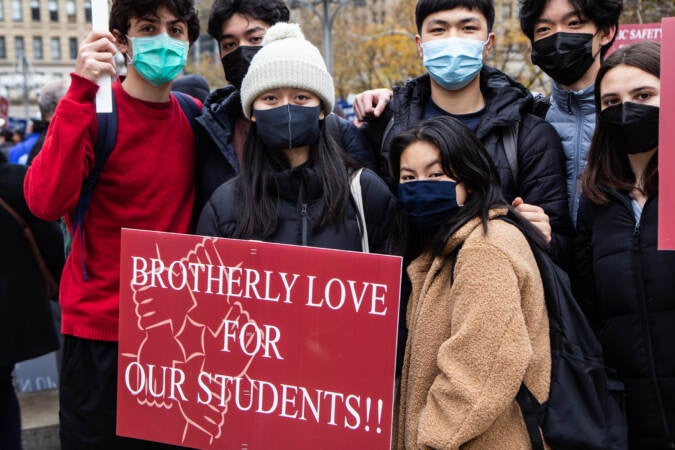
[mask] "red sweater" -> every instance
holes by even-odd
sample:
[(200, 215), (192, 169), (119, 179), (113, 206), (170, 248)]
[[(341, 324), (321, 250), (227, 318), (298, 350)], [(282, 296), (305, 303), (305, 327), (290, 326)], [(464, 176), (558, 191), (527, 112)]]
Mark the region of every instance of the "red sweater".
[[(126, 93), (119, 80), (112, 85), (119, 115), (116, 145), (104, 167), (84, 219), (84, 244), (79, 231), (73, 235), (72, 247), (61, 278), (60, 293), (63, 333), (89, 339), (114, 341), (118, 339), (120, 232), (122, 227), (182, 233), (189, 232), (194, 199), (194, 139), (189, 122), (174, 96), (167, 103), (152, 103), (133, 98)], [(57, 108), (41, 151), (28, 170), (24, 184), (26, 200), (31, 211), (43, 220), (54, 220), (64, 216), (71, 231), (70, 215), (76, 207), (83, 181), (88, 175), (94, 163), (93, 147), (97, 134), (94, 100), (98, 86), (88, 80), (73, 74), (71, 86)], [(82, 264), (83, 250), (88, 279), (84, 280)]]

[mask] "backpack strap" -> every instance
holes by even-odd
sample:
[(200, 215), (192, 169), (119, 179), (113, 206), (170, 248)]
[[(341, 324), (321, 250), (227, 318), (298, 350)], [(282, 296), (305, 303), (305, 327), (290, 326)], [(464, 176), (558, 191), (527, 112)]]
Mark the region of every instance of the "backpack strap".
[(361, 184), (360, 180), (363, 169), (361, 168), (352, 173), (350, 177), (350, 192), (357, 210), (357, 222), (361, 235), (362, 251), (365, 253), (370, 253), (369, 248), (368, 231), (367, 229), (362, 196)]
[(524, 383), (522, 383), (516, 396), (516, 400), (521, 410), (523, 417), (533, 450), (545, 450), (543, 439), (540, 430), (538, 416), (538, 411), (542, 408), (540, 404)]
[(85, 180), (83, 181), (82, 186), (76, 207), (72, 215), (72, 220), (73, 234), (80, 232), (80, 244), (82, 248), (82, 259), (81, 263), (82, 267), (84, 281), (88, 280), (88, 276), (84, 259), (84, 224), (83, 226), (84, 217), (92, 199), (94, 189), (99, 180), (102, 169), (113, 150), (116, 142), (118, 122), (118, 117), (115, 96), (111, 94), (112, 111), (109, 113), (96, 113), (98, 129), (96, 141), (94, 145), (94, 166)]
[(505, 153), (514, 181), (517, 185), (518, 179), (518, 165), (517, 146), (519, 127), (519, 122), (517, 122), (510, 126), (502, 128), (502, 140)]
[(201, 110), (198, 106), (194, 99), (190, 96), (182, 92), (176, 91), (172, 91), (172, 93), (176, 98), (180, 106), (188, 120), (191, 126), (194, 135), (196, 131), (196, 117), (201, 114)]

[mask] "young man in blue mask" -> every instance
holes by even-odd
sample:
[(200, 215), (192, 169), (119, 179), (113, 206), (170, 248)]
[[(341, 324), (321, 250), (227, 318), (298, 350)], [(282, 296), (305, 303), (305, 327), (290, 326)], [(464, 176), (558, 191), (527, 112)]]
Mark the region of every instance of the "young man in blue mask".
[(416, 43), (428, 73), (410, 81), (404, 86), (394, 88), (393, 96), (383, 109), (382, 100), (374, 105), (372, 92), (361, 94), (355, 104), (359, 117), (368, 121), (364, 129), (373, 147), (381, 149), (382, 160), (381, 169), (386, 175), (388, 168), (388, 149), (392, 138), (420, 120), (441, 115), (449, 115), (458, 119), (475, 132), (491, 156), (499, 172), (504, 196), (522, 214), (546, 236), (554, 256), (561, 262), (566, 262), (568, 245), (567, 241), (571, 230), (567, 209), (564, 179), (563, 157), (559, 139), (553, 128), (543, 120), (528, 113), (534, 100), (526, 89), (503, 73), (482, 63), (495, 44), (495, 37), (491, 30), (494, 20), (494, 6), (492, 0), (419, 0), (415, 12), (418, 31)]
[[(72, 247), (62, 274), (59, 299), (62, 310), (62, 331), (65, 336), (60, 383), (60, 434), (62, 449), (116, 449), (155, 448), (151, 443), (115, 436), (119, 292), (120, 236), (122, 227), (181, 233), (189, 233), (194, 199), (194, 137), (188, 120), (175, 97), (170, 93), (172, 80), (180, 73), (186, 62), (189, 45), (199, 37), (199, 24), (193, 0), (117, 0), (112, 2), (109, 27), (112, 32), (91, 32), (81, 44), (70, 86), (53, 116), (43, 148), (29, 168), (24, 184), (27, 205), (37, 217), (51, 221), (63, 216), (73, 236)], [(127, 61), (127, 77), (113, 81), (112, 90), (117, 107), (117, 132), (115, 145), (101, 172), (84, 219), (74, 231), (73, 218), (84, 180), (92, 173), (98, 128), (94, 101), (98, 88), (96, 82), (102, 75), (115, 76), (114, 55), (118, 49)]]
[(580, 176), (586, 164), (589, 147), (595, 128), (594, 82), (603, 58), (615, 39), (622, 7), (622, 0), (523, 0), (520, 4), (519, 16), (522, 30), (532, 43), (532, 61), (553, 79), (552, 92), (546, 120), (553, 125), (561, 138), (566, 160), (568, 201), (571, 219), (575, 223), (581, 191)]
[[(283, 0), (215, 0), (210, 11), (208, 26), (208, 33), (218, 41), (219, 53), (226, 78), (230, 84), (211, 93), (205, 102), (202, 114), (198, 119), (197, 190), (196, 209), (197, 213), (218, 186), (235, 176), (239, 171), (244, 146), (250, 125), (250, 121), (244, 117), (241, 110), (240, 93), (241, 84), (253, 57), (261, 47), (263, 38), (267, 29), (278, 22), (288, 22), (290, 13)], [(375, 159), (367, 143), (353, 126), (346, 121), (339, 121), (341, 135), (338, 140), (349, 153), (367, 166), (374, 168)]]

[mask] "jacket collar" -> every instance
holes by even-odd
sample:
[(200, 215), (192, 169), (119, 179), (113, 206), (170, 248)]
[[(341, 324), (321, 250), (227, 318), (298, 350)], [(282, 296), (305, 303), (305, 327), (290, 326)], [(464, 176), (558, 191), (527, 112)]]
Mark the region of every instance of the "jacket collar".
[(294, 168), (287, 168), (273, 174), (272, 177), (275, 182), (270, 185), (270, 189), (282, 199), (293, 202), (299, 201), (302, 203), (308, 203), (316, 200), (320, 198), (323, 192), (320, 176), (313, 167), (308, 162)]
[(554, 103), (562, 110), (568, 113), (571, 113), (577, 110), (585, 114), (595, 113), (594, 83), (578, 91), (572, 91), (563, 88), (554, 81), (552, 83), (552, 98)]
[[(424, 252), (408, 265), (407, 272), (410, 280), (413, 286), (413, 290), (418, 290), (422, 285), (429, 274), (434, 274), (441, 270), (445, 264), (448, 264), (448, 257), (452, 255), (466, 240), (477, 228), (482, 227), (482, 222), (480, 218), (476, 217), (464, 223), (447, 241), (440, 257), (436, 257), (430, 252)], [(489, 219), (505, 215), (509, 212), (506, 207), (491, 209), (488, 214)]]
[[(457, 247), (464, 243), (471, 233), (472, 234), (477, 227), (482, 227), (482, 222), (479, 217), (475, 217), (464, 224), (456, 231), (452, 235), (447, 241), (443, 250), (443, 254), (446, 255), (453, 253)], [(496, 217), (503, 216), (508, 213), (508, 209), (504, 207), (499, 208), (493, 208), (489, 210), (488, 217), (490, 220)]]

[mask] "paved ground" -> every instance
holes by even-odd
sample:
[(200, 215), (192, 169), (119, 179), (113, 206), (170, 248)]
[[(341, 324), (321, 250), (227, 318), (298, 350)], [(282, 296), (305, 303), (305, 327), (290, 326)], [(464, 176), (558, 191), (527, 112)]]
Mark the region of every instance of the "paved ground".
[(22, 424), (22, 437), (24, 450), (60, 450), (58, 435), (58, 390), (50, 390), (31, 393), (23, 393), (19, 394), (19, 401), (21, 406)]

